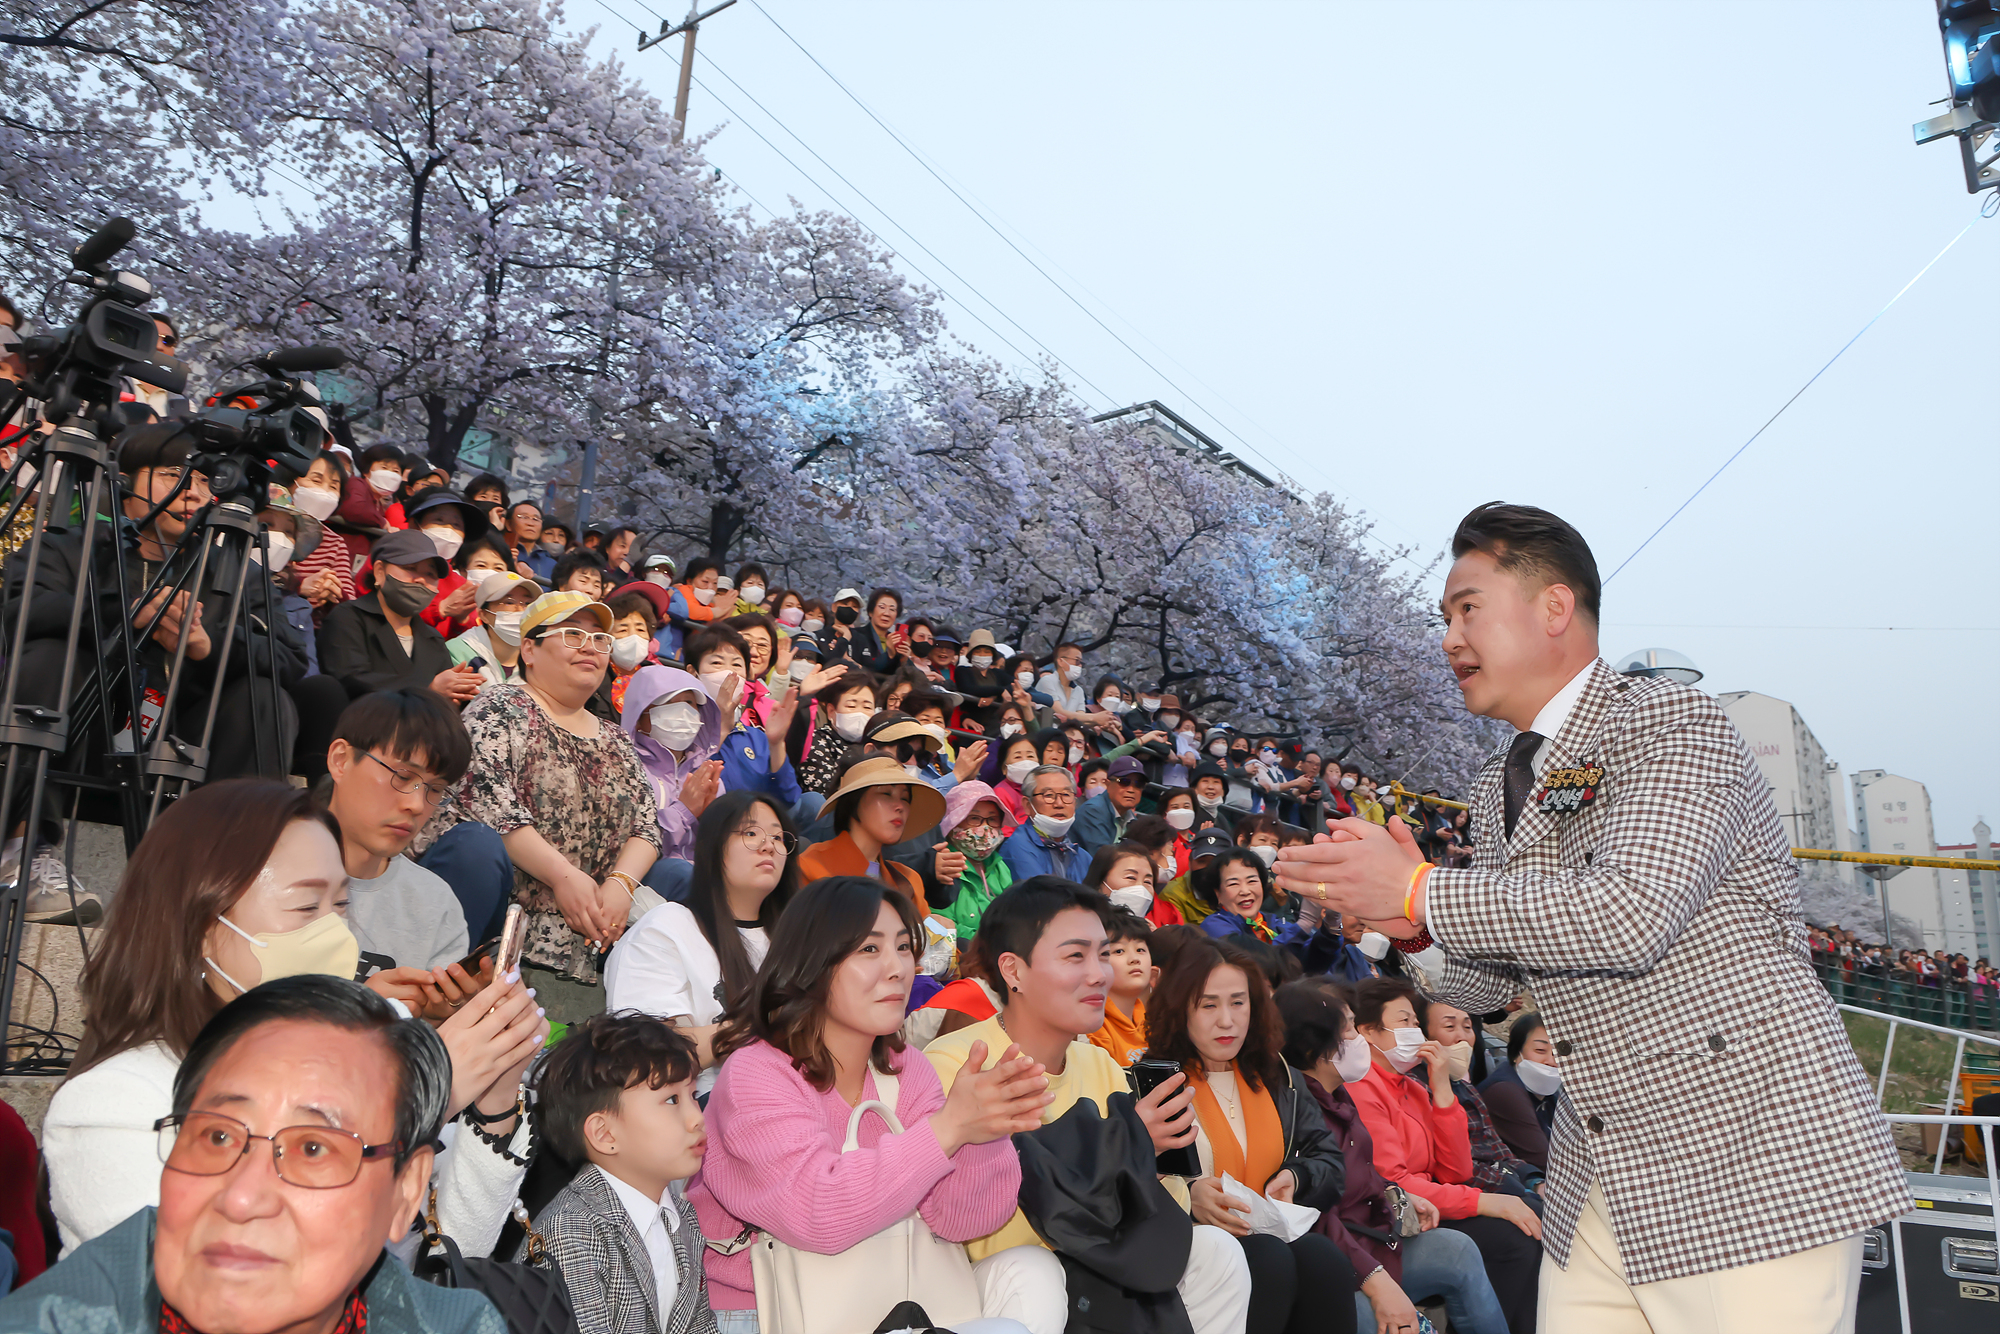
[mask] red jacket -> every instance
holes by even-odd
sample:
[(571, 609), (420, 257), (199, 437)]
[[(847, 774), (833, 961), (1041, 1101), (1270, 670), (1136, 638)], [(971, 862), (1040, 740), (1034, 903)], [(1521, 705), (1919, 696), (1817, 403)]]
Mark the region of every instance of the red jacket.
[(1344, 1084), (1372, 1138), (1374, 1167), (1390, 1182), (1431, 1201), (1448, 1220), (1475, 1216), (1481, 1191), (1464, 1183), (1470, 1180), (1473, 1168), (1466, 1112), (1454, 1096), (1447, 1108), (1436, 1107), (1427, 1083), (1383, 1069), (1379, 1063), (1371, 1063), (1368, 1074), (1360, 1081)]

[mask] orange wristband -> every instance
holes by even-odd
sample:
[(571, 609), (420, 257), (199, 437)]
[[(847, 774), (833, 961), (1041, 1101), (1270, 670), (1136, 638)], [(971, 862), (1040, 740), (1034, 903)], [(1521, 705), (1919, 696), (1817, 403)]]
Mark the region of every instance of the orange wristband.
[(1418, 892), (1427, 879), (1428, 873), (1433, 869), (1430, 863), (1422, 862), (1413, 870), (1403, 904), (1403, 912), (1406, 920), (1416, 923), (1415, 910), (1415, 899)]

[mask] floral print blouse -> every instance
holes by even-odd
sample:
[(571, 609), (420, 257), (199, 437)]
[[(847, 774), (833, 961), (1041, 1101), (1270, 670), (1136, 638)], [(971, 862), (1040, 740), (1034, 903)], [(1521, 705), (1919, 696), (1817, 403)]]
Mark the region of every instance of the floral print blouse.
[[(652, 790), (633, 742), (621, 728), (601, 722), (597, 737), (581, 737), (557, 725), (521, 683), (488, 686), (461, 714), (473, 746), (469, 770), (427, 830), (428, 842), (459, 822), (480, 822), (503, 835), (532, 825), (565, 859), (600, 882), (608, 875), (626, 841), (637, 836), (659, 849), (662, 842)], [(527, 911), (528, 932), (523, 958), (579, 981), (597, 983), (599, 963), (587, 940), (564, 922), (551, 888), (517, 867), (514, 897)]]

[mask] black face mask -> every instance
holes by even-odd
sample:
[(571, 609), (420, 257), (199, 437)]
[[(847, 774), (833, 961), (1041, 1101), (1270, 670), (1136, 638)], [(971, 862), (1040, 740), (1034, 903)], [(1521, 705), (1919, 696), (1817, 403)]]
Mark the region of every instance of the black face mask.
[(910, 645), (913, 655), (926, 658), (930, 656), (933, 646), (932, 640), (912, 640)]
[(855, 623), (859, 617), (859, 612), (854, 608), (843, 606), (835, 609), (834, 616), (836, 621), (843, 626), (849, 626)]

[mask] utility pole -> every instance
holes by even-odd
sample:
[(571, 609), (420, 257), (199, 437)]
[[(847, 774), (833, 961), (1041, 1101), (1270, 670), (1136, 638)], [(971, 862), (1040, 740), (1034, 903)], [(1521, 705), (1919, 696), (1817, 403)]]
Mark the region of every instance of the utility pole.
[(698, 6), (691, 4), (688, 17), (677, 26), (663, 22), (657, 35), (640, 35), (637, 49), (644, 51), (678, 34), (684, 37), (674, 116), (673, 142), (679, 143), (682, 139), (687, 116), (697, 30), (700, 23), (734, 4), (737, 0), (723, 0), (708, 10), (698, 12)]

